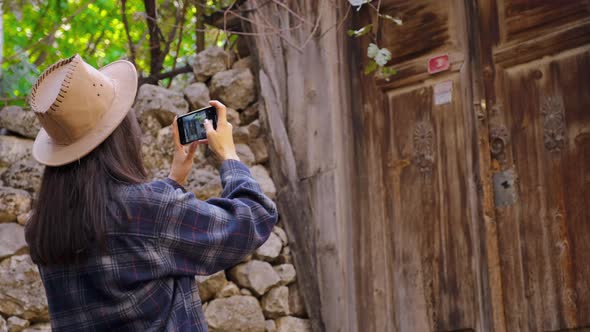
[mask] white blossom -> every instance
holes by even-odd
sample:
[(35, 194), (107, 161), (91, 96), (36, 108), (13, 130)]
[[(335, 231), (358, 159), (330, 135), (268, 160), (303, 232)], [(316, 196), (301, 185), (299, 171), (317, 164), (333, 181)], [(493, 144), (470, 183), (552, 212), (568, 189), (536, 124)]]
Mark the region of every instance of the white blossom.
[(390, 51), (385, 48), (381, 48), (377, 53), (374, 58), (375, 62), (381, 67), (385, 66), (389, 60), (391, 60), (392, 55)]
[(370, 1), (368, 0), (348, 0), (351, 5), (354, 6), (358, 6), (357, 10), (360, 10), (361, 6), (365, 3), (367, 3)]
[(367, 56), (372, 59), (372, 58), (376, 58), (375, 57), (379, 51), (379, 47), (375, 44), (374, 43), (370, 43), (367, 50)]

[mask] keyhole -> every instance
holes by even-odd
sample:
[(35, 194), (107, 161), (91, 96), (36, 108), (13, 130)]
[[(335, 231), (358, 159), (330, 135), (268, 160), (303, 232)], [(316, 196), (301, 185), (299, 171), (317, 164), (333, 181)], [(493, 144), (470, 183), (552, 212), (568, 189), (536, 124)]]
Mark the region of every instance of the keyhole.
[(506, 189), (510, 188), (510, 183), (507, 181), (505, 181), (500, 184), (502, 185), (504, 189)]

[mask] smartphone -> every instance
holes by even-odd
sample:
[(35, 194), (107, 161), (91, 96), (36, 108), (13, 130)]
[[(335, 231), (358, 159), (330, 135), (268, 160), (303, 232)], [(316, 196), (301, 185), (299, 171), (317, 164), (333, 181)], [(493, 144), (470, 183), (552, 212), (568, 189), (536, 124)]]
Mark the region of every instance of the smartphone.
[(217, 129), (217, 112), (214, 106), (204, 108), (190, 112), (177, 118), (177, 123), (181, 144), (185, 145), (195, 141), (202, 140), (207, 138), (206, 130), (204, 124), (205, 119), (208, 119), (212, 122), (214, 129)]

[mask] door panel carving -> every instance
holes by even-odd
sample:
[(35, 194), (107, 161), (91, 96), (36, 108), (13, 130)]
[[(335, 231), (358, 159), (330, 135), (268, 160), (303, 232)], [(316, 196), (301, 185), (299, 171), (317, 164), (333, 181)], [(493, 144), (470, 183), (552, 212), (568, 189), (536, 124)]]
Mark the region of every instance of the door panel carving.
[(499, 123), (505, 122), (510, 131), (510, 159), (506, 165), (516, 170), (519, 190), (518, 203), (509, 207), (497, 206), (503, 212), (499, 215), (501, 268), (506, 297), (504, 303), (506, 307), (508, 330), (541, 331), (556, 331), (580, 328), (590, 325), (590, 267), (590, 212), (586, 207), (590, 199), (590, 187), (582, 184), (590, 165), (590, 159), (587, 145), (576, 144), (576, 138), (582, 132), (590, 132), (590, 96), (582, 87), (590, 76), (590, 47), (585, 47), (572, 52), (564, 52), (554, 57), (505, 69), (498, 74), (503, 86), (501, 97), (506, 101), (506, 108), (503, 116), (494, 120)]

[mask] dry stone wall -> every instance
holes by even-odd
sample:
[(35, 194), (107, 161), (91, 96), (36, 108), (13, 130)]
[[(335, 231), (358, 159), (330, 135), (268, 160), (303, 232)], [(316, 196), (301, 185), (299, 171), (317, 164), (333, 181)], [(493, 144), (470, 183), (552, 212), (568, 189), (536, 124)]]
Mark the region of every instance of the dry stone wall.
[[(142, 150), (146, 167), (153, 178), (167, 177), (173, 153), (171, 126), (174, 116), (208, 105), (208, 99), (216, 98), (228, 106), (228, 118), (233, 126), (238, 155), (250, 168), (266, 194), (274, 199), (277, 191), (267, 168), (268, 155), (266, 137), (260, 124), (255, 79), (252, 73), (253, 60), (249, 57), (234, 62), (221, 48), (211, 48), (197, 55), (194, 65), (195, 81), (178, 92), (149, 84), (140, 87), (133, 109), (144, 131)], [(24, 227), (29, 217), (35, 195), (39, 188), (43, 167), (34, 161), (30, 154), (33, 140), (39, 129), (39, 123), (31, 111), (14, 106), (7, 106), (0, 111), (0, 332), (37, 331), (50, 331), (48, 308), (44, 290), (38, 271), (30, 258), (24, 236)], [(297, 287), (297, 273), (292, 261), (287, 234), (277, 225), (266, 243), (244, 261), (231, 269), (208, 276), (196, 276), (200, 296), (210, 331), (217, 332), (253, 331), (258, 332), (272, 331), (287, 332), (311, 331), (310, 325)], [(219, 161), (202, 145), (195, 158), (195, 166), (185, 187), (202, 200), (222, 193), (218, 170)]]

